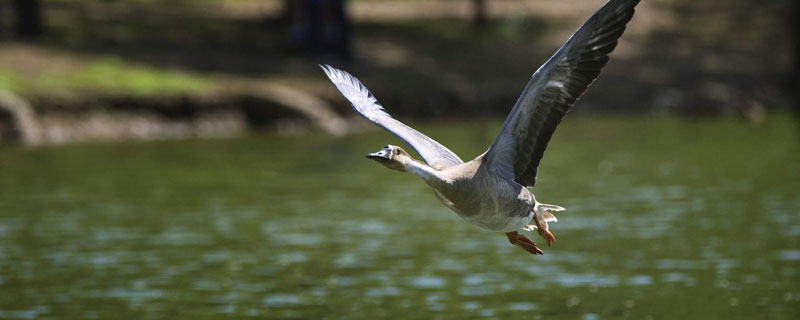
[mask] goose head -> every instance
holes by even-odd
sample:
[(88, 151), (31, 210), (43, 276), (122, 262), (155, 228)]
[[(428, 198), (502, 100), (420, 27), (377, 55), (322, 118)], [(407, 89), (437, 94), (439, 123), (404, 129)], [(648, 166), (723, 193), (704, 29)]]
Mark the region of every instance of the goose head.
[(375, 161), (391, 169), (399, 171), (405, 171), (405, 165), (407, 161), (412, 160), (411, 156), (404, 150), (400, 147), (392, 145), (387, 145), (376, 152), (367, 154), (366, 157)]

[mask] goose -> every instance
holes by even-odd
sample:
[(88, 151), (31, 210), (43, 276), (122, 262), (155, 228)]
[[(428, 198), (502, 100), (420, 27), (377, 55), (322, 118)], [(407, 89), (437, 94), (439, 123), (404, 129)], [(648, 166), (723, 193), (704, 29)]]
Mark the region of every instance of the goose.
[(367, 119), (393, 134), (419, 154), (423, 161), (415, 159), (403, 148), (391, 144), (365, 156), (393, 170), (410, 173), (420, 178), (432, 188), (437, 198), (464, 219), (481, 228), (505, 233), (510, 243), (534, 255), (544, 253), (534, 242), (518, 231), (536, 231), (551, 246), (555, 239), (547, 223), (558, 221), (552, 212), (566, 210), (560, 206), (538, 202), (530, 190), (536, 183), (537, 169), (546, 147), (557, 126), (568, 111), (598, 76), (632, 17), (639, 0), (610, 0), (593, 14), (531, 77), (503, 124), (492, 144), (484, 153), (467, 162), (443, 145), (390, 116), (369, 90), (356, 78), (349, 73), (327, 65), (319, 65), (341, 94), (351, 103), (354, 110)]

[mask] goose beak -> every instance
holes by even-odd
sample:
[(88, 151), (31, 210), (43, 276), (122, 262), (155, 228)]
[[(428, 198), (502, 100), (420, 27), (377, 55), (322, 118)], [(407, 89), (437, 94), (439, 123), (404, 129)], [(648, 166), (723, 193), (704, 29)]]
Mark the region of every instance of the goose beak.
[(374, 160), (390, 160), (389, 157), (389, 153), (383, 150), (381, 150), (379, 151), (374, 153), (370, 153), (365, 156), (368, 158)]
[(387, 146), (376, 152), (367, 154), (366, 157), (370, 159), (380, 161), (384, 161), (391, 160), (390, 156), (391, 154), (392, 149), (391, 148)]

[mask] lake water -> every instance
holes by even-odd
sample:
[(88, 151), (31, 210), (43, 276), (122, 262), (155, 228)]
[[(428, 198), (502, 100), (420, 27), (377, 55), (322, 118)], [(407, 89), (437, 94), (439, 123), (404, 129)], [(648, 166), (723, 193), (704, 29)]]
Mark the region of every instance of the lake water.
[[(569, 117), (557, 132), (543, 160), (535, 193), (538, 200), (568, 208), (551, 227), (557, 242), (535, 257), (509, 244), (504, 234), (476, 229), (440, 204), (426, 185), (413, 176), (386, 169), (363, 156), (389, 143), (400, 144), (394, 137), (379, 130), (337, 139), (319, 134), (296, 136), (262, 135), (235, 139), (83, 144), (27, 149), (19, 147), (0, 147), (0, 319), (64, 319), (377, 318), (618, 319), (797, 319), (800, 314), (800, 141), (797, 124), (789, 117), (773, 116), (759, 126), (731, 119), (695, 121), (665, 118)], [(416, 124), (466, 159), (481, 153), (490, 144), (501, 123), (497, 120)]]

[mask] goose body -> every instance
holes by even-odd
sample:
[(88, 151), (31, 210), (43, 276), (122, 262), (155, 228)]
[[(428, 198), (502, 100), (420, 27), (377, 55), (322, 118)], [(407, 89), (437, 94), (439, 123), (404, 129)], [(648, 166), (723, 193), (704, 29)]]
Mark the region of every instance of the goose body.
[(534, 186), (539, 162), (555, 129), (569, 109), (598, 76), (634, 13), (634, 8), (640, 0), (610, 0), (589, 18), (552, 57), (533, 74), (489, 149), (472, 160), (465, 162), (446, 147), (390, 116), (361, 82), (347, 72), (325, 65), (321, 67), (340, 92), (348, 99), (359, 114), (397, 136), (416, 151), (425, 162), (414, 159), (401, 147), (390, 145), (366, 156), (391, 169), (410, 173), (419, 177), (432, 188), (437, 197), (448, 207), (469, 222), (484, 229), (505, 232), (510, 242), (534, 254), (543, 254), (531, 240), (519, 233), (518, 229), (535, 230), (551, 245), (555, 238), (549, 230), (548, 222), (557, 221), (550, 211), (565, 210), (558, 206), (539, 203), (528, 188)]
[[(506, 180), (498, 177), (481, 166), (483, 158), (479, 157), (472, 161), (433, 172), (432, 177), (424, 181), (433, 188), (438, 198), (446, 205), (466, 220), (479, 227), (489, 230), (509, 232), (522, 228), (531, 220), (532, 214), (531, 210), (536, 203), (533, 194), (526, 188), (513, 181)], [(502, 212), (506, 214), (496, 214)]]

